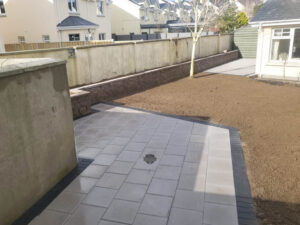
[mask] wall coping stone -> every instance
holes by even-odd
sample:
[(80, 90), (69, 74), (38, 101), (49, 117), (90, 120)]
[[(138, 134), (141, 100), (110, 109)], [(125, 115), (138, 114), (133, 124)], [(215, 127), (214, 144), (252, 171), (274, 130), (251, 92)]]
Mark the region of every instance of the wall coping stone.
[(66, 64), (66, 61), (64, 60), (48, 58), (14, 58), (10, 59), (0, 59), (0, 78), (8, 77), (9, 76), (13, 76), (25, 73), (25, 72), (29, 72), (61, 65)]

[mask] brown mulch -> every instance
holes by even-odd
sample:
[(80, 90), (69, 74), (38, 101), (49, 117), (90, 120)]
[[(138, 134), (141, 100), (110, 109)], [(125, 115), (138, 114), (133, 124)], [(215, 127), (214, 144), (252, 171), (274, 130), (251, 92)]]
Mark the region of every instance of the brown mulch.
[(272, 84), (243, 77), (223, 75), (212, 75), (198, 74), (197, 78), (193, 79), (187, 78), (151, 89), (131, 96), (116, 100), (116, 102), (135, 107), (164, 113), (201, 119), (238, 128), (240, 132), (252, 194), (255, 203), (259, 224), (293, 225), (300, 224), (300, 87), (289, 84)]

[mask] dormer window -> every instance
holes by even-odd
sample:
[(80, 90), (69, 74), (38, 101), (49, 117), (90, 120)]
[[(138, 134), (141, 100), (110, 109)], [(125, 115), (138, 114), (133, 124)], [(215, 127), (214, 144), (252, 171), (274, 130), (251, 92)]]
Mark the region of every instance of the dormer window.
[(104, 15), (104, 8), (103, 1), (101, 0), (97, 0), (96, 4), (97, 2), (97, 15), (102, 16)]
[(76, 0), (68, 0), (68, 7), (70, 12), (76, 13), (77, 11), (77, 4)]
[(0, 15), (5, 15), (5, 9), (3, 0), (0, 0)]

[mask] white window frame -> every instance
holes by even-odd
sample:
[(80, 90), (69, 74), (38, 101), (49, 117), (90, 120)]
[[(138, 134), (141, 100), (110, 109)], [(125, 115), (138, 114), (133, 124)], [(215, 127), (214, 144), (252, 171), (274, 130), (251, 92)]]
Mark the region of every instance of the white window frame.
[(42, 35), (43, 44), (44, 43), (50, 43), (50, 35)]
[[(106, 37), (106, 33), (99, 33), (99, 40), (106, 40), (105, 39)], [(100, 36), (102, 36), (101, 39), (100, 38)]]
[[(68, 34), (69, 40), (69, 42), (75, 42), (80, 41), (80, 33), (71, 33), (73, 34)], [(79, 35), (79, 40), (70, 40), (70, 35)]]
[[(273, 40), (290, 40), (290, 44), (289, 48), (288, 57), (287, 61), (290, 62), (299, 62), (300, 60), (298, 59), (293, 59), (292, 57), (294, 44), (295, 30), (300, 29), (300, 27), (298, 28), (276, 28), (272, 29), (272, 35), (271, 40), (270, 51), (269, 58), (271, 62), (278, 62), (283, 60), (276, 60), (272, 59), (273, 44)], [(282, 30), (282, 31), (284, 34), (283, 30), (285, 29), (289, 29), (290, 31), (290, 35), (288, 36), (282, 36), (284, 35), (279, 36), (275, 36), (275, 31), (278, 30)]]
[[(68, 0), (68, 8), (70, 13), (78, 13), (78, 7), (77, 0), (73, 0)], [(71, 2), (71, 10), (69, 7), (69, 1)], [(73, 7), (73, 3), (75, 2), (76, 8)]]
[[(100, 16), (104, 16), (104, 1), (102, 0), (96, 0), (97, 15)], [(101, 4), (102, 8), (102, 13), (99, 9), (99, 5), (97, 4), (101, 3), (102, 5)]]
[(25, 36), (18, 36), (18, 43), (22, 44), (26, 43), (26, 41)]
[(4, 4), (4, 0), (0, 0), (1, 3), (2, 1), (4, 11), (3, 14), (0, 10), (0, 16), (5, 16), (6, 14), (5, 5)]

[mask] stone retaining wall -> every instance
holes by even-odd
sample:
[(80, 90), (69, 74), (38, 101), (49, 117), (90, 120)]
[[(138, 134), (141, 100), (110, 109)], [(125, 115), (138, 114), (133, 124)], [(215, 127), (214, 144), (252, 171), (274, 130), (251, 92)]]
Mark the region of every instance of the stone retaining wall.
[[(183, 78), (189, 75), (190, 67), (190, 62), (182, 63), (170, 66), (160, 68), (119, 78), (94, 84), (81, 87), (75, 90), (82, 90), (90, 92), (90, 100), (91, 104), (96, 104), (102, 102), (109, 101), (126, 96), (142, 91)], [(239, 55), (237, 50), (229, 52), (215, 55), (199, 59), (195, 61), (195, 73), (198, 73), (210, 68), (238, 59)], [(80, 111), (79, 106), (84, 104), (86, 100), (86, 96), (81, 98), (77, 97), (72, 97), (73, 107), (73, 115), (75, 119), (79, 116), (85, 115), (84, 113), (78, 114)]]

